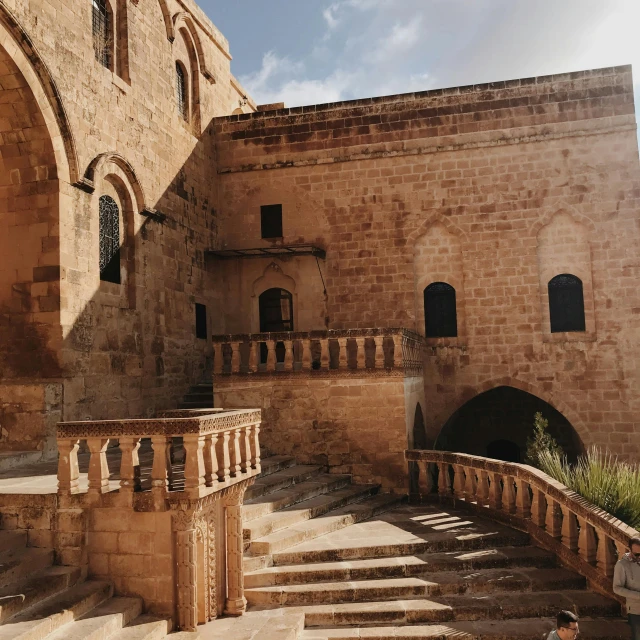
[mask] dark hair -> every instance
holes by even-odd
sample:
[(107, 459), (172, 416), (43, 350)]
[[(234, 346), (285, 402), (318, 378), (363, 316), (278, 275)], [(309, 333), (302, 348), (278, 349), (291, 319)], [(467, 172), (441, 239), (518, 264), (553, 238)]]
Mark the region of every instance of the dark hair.
[(557, 628), (567, 627), (572, 623), (578, 623), (578, 616), (571, 612), (572, 611), (562, 610), (557, 615), (556, 622), (557, 620)]
[(640, 546), (640, 537), (631, 537), (629, 541), (629, 546), (630, 550), (633, 545), (637, 545)]

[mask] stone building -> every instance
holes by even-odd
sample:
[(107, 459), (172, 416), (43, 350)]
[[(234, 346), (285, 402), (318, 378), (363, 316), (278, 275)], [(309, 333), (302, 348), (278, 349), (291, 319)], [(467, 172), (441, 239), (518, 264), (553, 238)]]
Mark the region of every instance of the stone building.
[(53, 434), (57, 421), (150, 416), (178, 406), (190, 386), (215, 375), (216, 405), (262, 407), (266, 448), (403, 488), (403, 449), (416, 443), (520, 461), (535, 411), (541, 410), (571, 456), (596, 443), (628, 457), (638, 457), (639, 376), (638, 205), (640, 184), (631, 69), (622, 67), (290, 109), (278, 104), (257, 107), (230, 73), (229, 44), (192, 0), (3, 0), (0, 5), (2, 163), (0, 305), (0, 452), (55, 453)]

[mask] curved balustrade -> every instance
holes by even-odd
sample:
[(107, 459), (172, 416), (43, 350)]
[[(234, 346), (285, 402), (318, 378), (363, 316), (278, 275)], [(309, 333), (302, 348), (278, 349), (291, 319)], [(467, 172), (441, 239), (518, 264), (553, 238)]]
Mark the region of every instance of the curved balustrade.
[(245, 334), (213, 336), (214, 354), (214, 375), (288, 372), (324, 372), (361, 373), (366, 371), (399, 370), (411, 373), (422, 372), (424, 337), (404, 329), (354, 329), (346, 330)]
[[(261, 469), (259, 435), (262, 412), (250, 409), (194, 415), (194, 412), (184, 412), (164, 418), (59, 423), (57, 433), (57, 441), (59, 453), (58, 476), (58, 493), (62, 495), (80, 494), (78, 456), (80, 442), (85, 440), (90, 454), (88, 470), (88, 494), (94, 496), (110, 492), (110, 472), (107, 461), (107, 448), (110, 441), (116, 440), (121, 454), (119, 491), (123, 495), (140, 491), (140, 447), (142, 439), (150, 439), (152, 450), (151, 481), (150, 488), (155, 497), (161, 499), (181, 493), (190, 499), (203, 497), (259, 474)], [(180, 491), (171, 491), (173, 467), (170, 454), (172, 438), (182, 438), (184, 449), (184, 481)]]
[(505, 521), (515, 527), (530, 533), (533, 538), (559, 555), (561, 559), (590, 580), (593, 587), (614, 597), (610, 583), (618, 556), (625, 552), (630, 537), (639, 535), (636, 531), (604, 511), (596, 507), (574, 492), (541, 471), (527, 465), (504, 462), (471, 455), (434, 451), (412, 450), (404, 453), (409, 464), (417, 464), (419, 470), (417, 491), (411, 497), (426, 500), (457, 500), (467, 503), (470, 507), (489, 512), (493, 518)]

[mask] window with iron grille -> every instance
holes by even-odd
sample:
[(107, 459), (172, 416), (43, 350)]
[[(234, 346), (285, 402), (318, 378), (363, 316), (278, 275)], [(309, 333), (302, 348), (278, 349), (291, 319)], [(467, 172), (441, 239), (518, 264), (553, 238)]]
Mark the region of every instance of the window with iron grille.
[(176, 96), (179, 114), (184, 120), (188, 120), (188, 108), (186, 88), (186, 74), (180, 62), (176, 62)]
[(277, 204), (275, 205), (267, 205), (261, 206), (261, 238), (266, 239), (279, 238), (283, 237), (282, 210), (282, 204)]
[(207, 313), (206, 306), (196, 302), (195, 307), (196, 339), (207, 339)]
[(585, 331), (585, 313), (584, 308), (583, 285), (579, 278), (570, 274), (561, 274), (551, 279), (548, 284), (548, 291), (551, 332), (578, 332)]
[(105, 0), (92, 0), (92, 24), (93, 42), (95, 58), (106, 68), (111, 68), (111, 45), (113, 40), (111, 30), (109, 9)]
[(119, 210), (117, 204), (114, 199), (107, 195), (102, 195), (99, 200), (99, 243), (100, 255), (99, 259), (100, 269), (100, 280), (120, 284), (121, 280), (120, 271), (120, 245), (119, 222)]
[(439, 282), (431, 284), (425, 288), (424, 293), (425, 327), (425, 333), (426, 337), (457, 337), (457, 323), (456, 296), (455, 289), (447, 283)]

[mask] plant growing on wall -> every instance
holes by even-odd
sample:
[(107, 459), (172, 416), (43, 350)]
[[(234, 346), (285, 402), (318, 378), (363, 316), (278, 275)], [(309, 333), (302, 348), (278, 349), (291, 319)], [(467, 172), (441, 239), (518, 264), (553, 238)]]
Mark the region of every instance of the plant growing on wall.
[(548, 432), (548, 420), (544, 418), (541, 412), (537, 412), (534, 416), (534, 430), (532, 436), (527, 439), (527, 446), (525, 458), (525, 463), (538, 468), (542, 469), (541, 462), (541, 454), (544, 452), (551, 452), (555, 454), (560, 458), (563, 456), (563, 451), (556, 441)]

